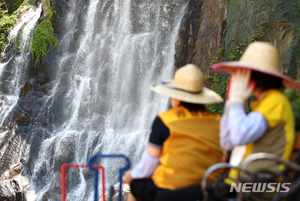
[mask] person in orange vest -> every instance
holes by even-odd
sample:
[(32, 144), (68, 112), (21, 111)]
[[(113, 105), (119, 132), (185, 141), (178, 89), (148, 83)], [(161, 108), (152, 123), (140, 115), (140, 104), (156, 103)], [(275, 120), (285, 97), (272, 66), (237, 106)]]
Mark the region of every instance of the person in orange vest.
[[(266, 42), (254, 42), (249, 45), (239, 61), (217, 63), (212, 66), (213, 69), (230, 73), (231, 75), (227, 101), (224, 114), (221, 119), (220, 132), (221, 136), (220, 143), (221, 147), (225, 150), (232, 151), (230, 163), (235, 166), (239, 166), (243, 159), (251, 154), (260, 152), (271, 153), (281, 157), (286, 160), (290, 160), (291, 153), (293, 148), (295, 136), (295, 130), (293, 113), (291, 105), (289, 101), (282, 92), (283, 87), (300, 89), (300, 83), (285, 75), (280, 72), (280, 58), (278, 49)], [(271, 161), (257, 161), (248, 166), (248, 170), (253, 171), (260, 169), (266, 169), (276, 171), (283, 169), (283, 166)], [(251, 103), (251, 112), (247, 114), (244, 108), (245, 103), (252, 94), (257, 100)], [(230, 178), (237, 178), (237, 171), (230, 171)]]
[[(130, 183), (131, 191), (128, 200), (148, 201), (153, 200), (160, 201), (165, 200), (180, 201), (187, 201), (202, 200), (202, 195), (200, 185), (203, 176), (207, 168), (221, 161), (222, 153), (219, 143), (219, 128), (220, 116), (212, 113), (206, 108), (205, 104), (222, 102), (222, 98), (216, 93), (204, 86), (204, 80), (203, 75), (199, 68), (192, 64), (188, 64), (180, 68), (175, 72), (174, 79), (151, 88), (153, 91), (170, 97), (170, 101), (172, 109), (158, 115), (154, 120), (148, 144), (139, 163), (135, 165), (133, 169), (125, 174), (123, 179), (124, 183)], [(212, 181), (218, 177), (220, 173), (216, 173), (209, 179)]]

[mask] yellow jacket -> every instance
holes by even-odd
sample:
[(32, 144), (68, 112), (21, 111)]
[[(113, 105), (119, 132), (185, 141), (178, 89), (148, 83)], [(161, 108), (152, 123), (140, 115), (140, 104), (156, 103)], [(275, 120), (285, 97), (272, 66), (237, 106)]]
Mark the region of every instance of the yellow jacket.
[[(169, 110), (159, 115), (162, 121), (169, 129), (170, 135), (164, 143), (162, 150), (162, 154), (160, 158), (160, 164), (155, 171), (152, 177), (152, 179), (157, 187), (161, 188), (170, 189), (172, 190), (192, 185), (200, 185), (203, 176), (206, 170), (212, 165), (221, 161), (222, 151), (219, 145), (219, 126), (220, 116), (209, 112), (205, 113), (191, 113), (185, 108), (180, 106)], [(211, 175), (210, 180), (216, 179), (219, 175), (218, 173)]]

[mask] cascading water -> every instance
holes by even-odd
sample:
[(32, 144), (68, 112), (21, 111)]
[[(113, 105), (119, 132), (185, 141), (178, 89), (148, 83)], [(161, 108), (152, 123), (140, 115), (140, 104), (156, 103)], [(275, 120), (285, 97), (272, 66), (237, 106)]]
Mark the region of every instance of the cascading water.
[[(40, 118), (44, 115), (47, 119), (47, 126), (33, 122), (26, 134), (28, 140), (31, 144), (36, 143), (36, 150), (30, 152), (27, 172), (31, 180), (31, 190), (27, 195), (28, 200), (60, 200), (60, 167), (63, 163), (86, 164), (91, 156), (98, 153), (121, 153), (129, 156), (134, 164), (138, 161), (148, 139), (149, 129), (156, 114), (165, 110), (168, 104), (168, 98), (150, 92), (150, 86), (164, 79), (172, 77), (174, 60), (176, 38), (181, 20), (187, 7), (188, 0), (145, 0), (141, 1), (127, 0), (91, 0), (87, 1), (73, 0), (67, 2), (67, 8), (64, 16), (60, 16), (58, 20), (64, 19), (63, 25), (61, 29), (60, 41), (54, 56), (49, 56), (52, 85), (42, 103)], [(93, 178), (91, 173), (84, 169), (78, 170), (68, 170), (67, 181), (68, 185), (67, 200), (93, 200)], [(107, 185), (117, 181), (118, 169), (123, 166), (122, 160), (115, 159), (111, 160), (106, 159), (97, 162), (106, 168), (106, 177)], [(20, 90), (20, 85), (7, 87), (12, 90)], [(11, 110), (8, 106), (4, 106), (4, 110)], [(24, 81), (20, 78), (16, 78), (20, 82)], [(61, 0), (56, 0), (57, 5)], [(13, 96), (18, 96), (17, 91)]]
[[(6, 48), (18, 40), (17, 44), (14, 48), (15, 54), (9, 53), (5, 56), (3, 51), (4, 62), (0, 62), (0, 136), (1, 137), (0, 144), (0, 169), (1, 175), (4, 171), (4, 166), (11, 165), (21, 161), (19, 160), (28, 158), (30, 146), (26, 141), (27, 140), (18, 135), (17, 137), (15, 129), (9, 130), (12, 123), (12, 117), (18, 105), (20, 91), (23, 84), (28, 78), (27, 69), (29, 65), (28, 58), (33, 35), (34, 28), (41, 14), (41, 5), (37, 8), (33, 7), (24, 12), (17, 25), (13, 27), (8, 37), (8, 42), (5, 47)], [(9, 164), (5, 163), (9, 162)]]
[(9, 57), (5, 63), (0, 63), (0, 76), (1, 80), (0, 87), (0, 92), (4, 93), (1, 99), (2, 106), (0, 106), (0, 123), (1, 127), (0, 131), (5, 128), (2, 127), (5, 120), (8, 116), (17, 103), (19, 98), (19, 95), (21, 87), (28, 78), (27, 77), (26, 69), (28, 68), (28, 57), (30, 53), (30, 48), (32, 40), (33, 32), (37, 22), (40, 17), (42, 9), (40, 4), (39, 8), (31, 8), (19, 19), (19, 23), (13, 28), (8, 37), (8, 41), (7, 45), (17, 40), (18, 40), (18, 46), (16, 47), (17, 55), (9, 55)]

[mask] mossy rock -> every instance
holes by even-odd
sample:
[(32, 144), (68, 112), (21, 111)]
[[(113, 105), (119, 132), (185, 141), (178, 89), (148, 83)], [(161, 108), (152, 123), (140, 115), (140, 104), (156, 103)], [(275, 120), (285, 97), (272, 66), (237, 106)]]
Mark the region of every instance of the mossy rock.
[(36, 66), (40, 58), (44, 56), (48, 53), (55, 47), (58, 45), (58, 39), (54, 34), (54, 30), (52, 24), (52, 16), (56, 14), (56, 12), (54, 8), (54, 4), (53, 1), (51, 5), (50, 6), (51, 0), (47, 0), (44, 2), (48, 8), (44, 8), (44, 14), (46, 11), (47, 15), (43, 17), (43, 21), (37, 26), (34, 32), (34, 37), (32, 42), (31, 51), (32, 57), (37, 60), (35, 64)]
[(40, 57), (45, 55), (56, 46), (57, 46), (58, 42), (58, 38), (54, 35), (53, 30), (52, 23), (50, 19), (49, 18), (45, 18), (36, 28), (34, 34), (34, 38), (32, 42), (31, 51), (32, 56), (35, 58), (36, 58), (36, 65), (40, 58)]
[(18, 0), (17, 2), (16, 0), (12, 6), (14, 5), (14, 9), (12, 10), (13, 9), (9, 7), (10, 5), (6, 3), (6, 5), (2, 0), (0, 3), (0, 29), (0, 51), (2, 52), (7, 39), (7, 37), (11, 30), (11, 27), (17, 23), (19, 15), (25, 10), (32, 6), (33, 4), (33, 2), (24, 0)]

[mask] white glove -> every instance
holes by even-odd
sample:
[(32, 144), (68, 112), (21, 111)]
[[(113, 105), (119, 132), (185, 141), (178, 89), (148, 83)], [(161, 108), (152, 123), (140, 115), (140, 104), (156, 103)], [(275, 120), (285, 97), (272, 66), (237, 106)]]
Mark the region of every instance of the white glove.
[(249, 98), (252, 93), (253, 89), (256, 86), (252, 84), (250, 85), (249, 86), (249, 82), (251, 74), (251, 70), (245, 69), (238, 69), (231, 75), (230, 90), (229, 95), (229, 99), (230, 103), (234, 102), (243, 103)]

